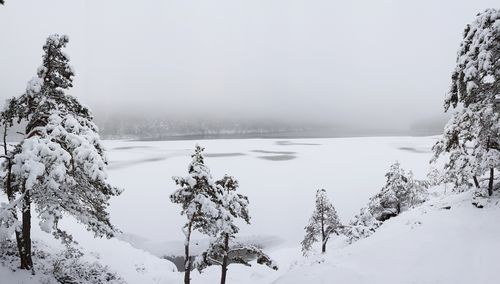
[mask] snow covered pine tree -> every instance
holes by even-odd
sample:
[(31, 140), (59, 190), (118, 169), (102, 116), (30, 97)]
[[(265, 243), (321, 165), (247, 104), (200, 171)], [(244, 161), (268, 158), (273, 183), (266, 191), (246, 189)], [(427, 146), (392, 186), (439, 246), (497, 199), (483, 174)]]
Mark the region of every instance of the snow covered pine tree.
[(444, 166), (446, 180), (454, 183), (456, 188), (465, 189), (472, 186), (471, 179), (479, 190), (482, 176), (488, 176), (484, 180), (488, 181), (487, 189), (488, 195), (492, 195), (494, 186), (494, 170), (500, 168), (500, 106), (495, 103), (495, 96), (500, 95), (500, 10), (494, 9), (488, 9), (482, 13), (478, 14), (474, 22), (466, 27), (463, 34), (463, 40), (458, 51), (457, 64), (451, 78), (452, 82), (450, 90), (445, 100), (444, 106), (446, 112), (451, 107), (456, 108), (461, 103), (461, 108), (455, 113), (447, 124), (442, 137), (433, 147), (434, 155), (433, 161), (437, 160), (442, 154), (447, 153), (447, 160)]
[(220, 204), (222, 204), (221, 197), (217, 190), (217, 187), (211, 175), (209, 168), (205, 165), (203, 154), (204, 148), (196, 145), (194, 154), (192, 154), (192, 160), (188, 168), (188, 175), (184, 177), (173, 177), (173, 179), (180, 188), (170, 195), (171, 202), (182, 205), (181, 215), (185, 215), (187, 220), (183, 228), (185, 236), (185, 255), (184, 266), (185, 270), (184, 281), (185, 284), (190, 284), (190, 273), (193, 267), (190, 252), (190, 247), (191, 235), (193, 231), (197, 230), (210, 236), (216, 236), (218, 227), (216, 223), (219, 216)]
[(277, 271), (278, 267), (274, 261), (258, 247), (251, 245), (240, 243), (231, 242), (235, 237), (239, 230), (235, 223), (236, 219), (243, 219), (248, 225), (250, 222), (250, 217), (248, 211), (248, 199), (246, 196), (236, 193), (238, 186), (238, 181), (230, 176), (226, 175), (220, 180), (216, 181), (217, 189), (222, 198), (220, 215), (217, 221), (218, 233), (216, 237), (211, 242), (208, 249), (199, 256), (196, 261), (196, 268), (200, 271), (211, 265), (221, 265), (221, 284), (226, 284), (227, 266), (233, 262), (250, 266), (249, 260), (257, 258), (257, 263), (266, 265)]
[(309, 224), (305, 227), (306, 235), (304, 239), (301, 243), (302, 247), (302, 251), (304, 255), (311, 249), (313, 243), (319, 241), (318, 237), (321, 237), (322, 249), (322, 253), (326, 253), (326, 245), (330, 235), (334, 233), (338, 235), (341, 233), (343, 227), (339, 219), (335, 208), (329, 200), (325, 189), (318, 189), (316, 195), (316, 206), (313, 215), (310, 219)]
[[(38, 69), (38, 75), (29, 82), (25, 93), (8, 101), (4, 111), (0, 114), (1, 122), (10, 127), (15, 123), (23, 121), (27, 123), (23, 139), (9, 151), (4, 144), (5, 160), (2, 166), (4, 189), (8, 195), (10, 212), (20, 209), (22, 218), (20, 224), (16, 214), (6, 214), (15, 220), (9, 224), (14, 224), (22, 269), (31, 269), (33, 265), (31, 257), (31, 206), (35, 204), (35, 209), (38, 214), (41, 229), (59, 238), (67, 245), (72, 244), (72, 236), (57, 226), (64, 213), (74, 217), (97, 236), (111, 237), (116, 231), (111, 223), (106, 209), (110, 197), (120, 194), (120, 190), (108, 184), (105, 170), (107, 163), (96, 125), (92, 122), (93, 118), (89, 109), (81, 105), (75, 97), (65, 94), (65, 90), (72, 87), (73, 70), (68, 64), (69, 58), (62, 50), (68, 42), (68, 36), (54, 34), (48, 37), (43, 48), (43, 64)], [(1, 211), (0, 216), (6, 216)]]
[(413, 206), (421, 203), (425, 201), (427, 197), (427, 183), (419, 180), (415, 180), (411, 171), (408, 172), (401, 168), (400, 163), (396, 161), (395, 163), (391, 165), (389, 171), (385, 174), (386, 178), (386, 183), (379, 193), (372, 199), (378, 201), (371, 203), (370, 211), (375, 218), (379, 221), (384, 221), (394, 216), (398, 215), (403, 211)]
[(371, 197), (367, 206), (361, 209), (360, 214), (356, 215), (345, 231), (349, 243), (350, 243), (369, 236), (374, 233), (377, 228), (385, 221), (390, 218), (398, 215), (403, 211), (416, 205), (420, 204), (426, 200), (428, 194), (426, 190), (428, 183), (427, 181), (415, 180), (411, 171), (406, 171), (401, 167), (399, 162), (396, 162), (390, 166), (389, 171), (385, 174), (386, 178), (386, 182), (379, 193)]

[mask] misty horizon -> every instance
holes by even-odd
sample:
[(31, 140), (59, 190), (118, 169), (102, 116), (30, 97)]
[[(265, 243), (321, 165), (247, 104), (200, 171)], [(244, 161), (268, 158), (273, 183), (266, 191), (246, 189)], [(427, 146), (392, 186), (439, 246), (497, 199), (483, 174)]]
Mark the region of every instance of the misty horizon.
[(470, 21), (472, 15), (494, 5), (494, 1), (475, 1), (471, 3), (448, 1), (436, 3), (429, 1), (408, 4), (395, 1), (340, 3), (324, 1), (221, 2), (221, 6), (200, 2), (167, 2), (145, 1), (130, 3), (114, 1), (76, 1), (69, 3), (60, 0), (32, 1), (9, 1), (0, 11), (2, 46), (0, 76), (10, 78), (0, 86), (0, 101), (23, 93), (28, 80), (36, 74), (45, 37), (51, 33), (68, 34), (70, 39), (67, 50), (76, 74), (73, 88), (68, 92), (78, 97), (92, 109), (105, 135), (111, 121), (129, 120), (133, 117), (160, 122), (170, 118), (171, 122), (186, 121), (192, 125), (218, 123), (230, 128), (243, 122), (262, 126), (267, 121), (270, 129), (285, 125), (287, 129), (348, 129), (356, 135), (415, 133), (413, 128), (428, 125), (427, 133), (433, 134), (445, 124), (442, 102), (449, 86), (450, 77), (464, 25)]

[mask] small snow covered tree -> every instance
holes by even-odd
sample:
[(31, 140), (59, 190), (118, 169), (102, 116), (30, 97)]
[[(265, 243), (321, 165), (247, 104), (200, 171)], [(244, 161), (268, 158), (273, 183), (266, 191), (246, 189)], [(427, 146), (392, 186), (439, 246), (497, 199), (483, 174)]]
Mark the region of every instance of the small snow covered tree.
[(72, 243), (72, 236), (57, 226), (64, 214), (73, 216), (97, 236), (111, 237), (116, 231), (110, 222), (109, 215), (106, 211), (110, 197), (120, 194), (120, 190), (108, 184), (106, 170), (107, 161), (101, 144), (96, 125), (92, 122), (93, 118), (89, 109), (79, 103), (75, 97), (65, 94), (65, 90), (71, 87), (74, 75), (73, 70), (69, 65), (69, 58), (62, 50), (68, 42), (68, 36), (50, 35), (43, 47), (43, 65), (38, 68), (38, 74), (29, 83), (25, 93), (9, 101), (0, 116), (6, 127), (22, 121), (27, 122), (23, 140), (9, 151), (4, 142), (5, 161), (2, 166), (4, 189), (9, 197), (10, 211), (20, 206), (21, 216), (21, 224), (15, 228), (22, 269), (30, 269), (33, 265), (31, 258), (31, 209), (33, 204), (39, 216), (41, 229), (52, 234), (68, 245)]
[(400, 165), (399, 162), (396, 162), (391, 165), (389, 170), (386, 174), (386, 183), (380, 192), (371, 200), (376, 202), (372, 202), (370, 210), (377, 220), (384, 221), (389, 218), (400, 214), (401, 211), (423, 202), (427, 198), (426, 183), (422, 181), (415, 180), (411, 171), (406, 172)]
[(322, 253), (326, 252), (326, 245), (331, 234), (335, 234), (339, 235), (342, 231), (343, 227), (337, 215), (335, 208), (329, 200), (325, 189), (319, 189), (316, 194), (315, 208), (313, 215), (310, 219), (309, 224), (305, 227), (306, 235), (304, 239), (301, 243), (303, 253), (306, 254), (311, 248), (313, 243), (321, 241), (322, 247)]
[(274, 261), (258, 247), (251, 245), (240, 243), (236, 243), (233, 241), (240, 228), (235, 223), (236, 219), (241, 219), (248, 224), (250, 223), (250, 217), (248, 211), (248, 199), (246, 196), (236, 193), (238, 186), (238, 181), (231, 176), (226, 175), (221, 179), (216, 181), (217, 189), (221, 197), (220, 212), (216, 223), (218, 234), (211, 242), (208, 249), (197, 258), (196, 265), (197, 269), (201, 271), (208, 266), (213, 265), (221, 265), (221, 284), (226, 284), (227, 266), (233, 262), (250, 266), (249, 260), (253, 259), (257, 259), (257, 263), (266, 265), (277, 271), (278, 268)]
[(355, 216), (353, 220), (350, 221), (348, 226), (345, 227), (344, 233), (346, 236), (349, 243), (352, 243), (360, 239), (366, 238), (373, 234), (378, 228), (382, 223), (382, 221), (377, 220), (370, 211), (374, 204), (378, 204), (379, 202), (377, 198), (371, 197), (370, 201), (368, 206), (361, 209), (359, 214)]
[(457, 64), (451, 78), (452, 84), (444, 103), (445, 111), (448, 111), (450, 107), (455, 108), (460, 107), (447, 124), (442, 137), (433, 147), (434, 155), (433, 162), (446, 153), (447, 161), (444, 166), (446, 180), (454, 183), (456, 188), (467, 188), (472, 186), (471, 179), (477, 188), (480, 188), (479, 176), (488, 175), (488, 196), (493, 194), (494, 170), (500, 168), (500, 106), (495, 103), (495, 98), (500, 92), (500, 10), (494, 9), (488, 9), (482, 13), (478, 14), (474, 22), (466, 26), (463, 35), (463, 40), (458, 51)]
[(411, 171), (408, 172), (401, 168), (399, 161), (391, 165), (389, 170), (386, 174), (386, 183), (379, 193), (371, 197), (367, 206), (361, 209), (360, 214), (356, 215), (354, 219), (350, 221), (349, 226), (346, 226), (345, 233), (350, 243), (369, 236), (374, 233), (377, 228), (386, 220), (397, 215), (406, 210), (425, 201), (428, 195), (427, 191), (428, 181), (415, 180)]
[(184, 177), (172, 177), (179, 188), (169, 196), (173, 203), (181, 204), (182, 208), (181, 215), (185, 215), (187, 220), (183, 228), (185, 236), (185, 257), (184, 268), (185, 268), (184, 283), (190, 284), (190, 273), (193, 267), (190, 252), (191, 233), (196, 230), (213, 237), (217, 234), (218, 227), (216, 223), (220, 213), (221, 196), (211, 175), (209, 168), (205, 165), (203, 154), (204, 149), (197, 144), (192, 155), (192, 160), (188, 168), (188, 175)]

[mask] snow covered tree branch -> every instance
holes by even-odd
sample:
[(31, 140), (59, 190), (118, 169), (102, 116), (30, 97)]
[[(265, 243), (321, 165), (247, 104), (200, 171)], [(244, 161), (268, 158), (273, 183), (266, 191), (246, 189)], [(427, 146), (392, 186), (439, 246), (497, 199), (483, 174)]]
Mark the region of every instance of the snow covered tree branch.
[(68, 36), (55, 34), (48, 37), (43, 47), (42, 66), (38, 67), (37, 76), (30, 80), (24, 94), (8, 100), (4, 109), (0, 115), (1, 121), (6, 128), (22, 121), (26, 122), (24, 137), (20, 143), (8, 151), (4, 140), (5, 157), (9, 157), (2, 165), (4, 187), (10, 200), (16, 195), (24, 196), (21, 209), (22, 225), (17, 239), (20, 246), (21, 268), (28, 269), (32, 268), (31, 253), (31, 205), (33, 204), (40, 220), (40, 227), (69, 245), (73, 237), (57, 226), (64, 213), (74, 217), (97, 236), (112, 237), (116, 231), (110, 220), (106, 210), (111, 196), (119, 195), (122, 191), (108, 184), (106, 170), (107, 160), (99, 136), (97, 126), (92, 122), (93, 118), (89, 109), (81, 104), (75, 97), (65, 94), (65, 90), (72, 87), (74, 72), (69, 63), (69, 57), (62, 50), (68, 42)]
[(315, 209), (309, 223), (305, 228), (306, 232), (304, 239), (301, 243), (302, 247), (302, 251), (304, 255), (311, 250), (313, 243), (320, 241), (321, 243), (322, 253), (326, 253), (326, 245), (329, 239), (330, 235), (334, 233), (338, 235), (342, 232), (343, 227), (338, 217), (336, 210), (328, 198), (327, 194), (325, 189), (319, 189), (316, 194), (316, 204)]
[(446, 126), (443, 135), (433, 148), (435, 161), (442, 156), (446, 156), (445, 171), (445, 180), (454, 184), (457, 189), (462, 190), (471, 187), (473, 181), (476, 188), (481, 189), (480, 177), (488, 175), (487, 195), (492, 195), (494, 186), (494, 171), (500, 169), (500, 105), (495, 103), (495, 98), (500, 92), (500, 11), (496, 9), (488, 9), (482, 13), (478, 14), (474, 22), (466, 26), (463, 36), (463, 40), (458, 51), (457, 64), (451, 76), (451, 87), (444, 103), (445, 111), (449, 111), (450, 107), (458, 109)]

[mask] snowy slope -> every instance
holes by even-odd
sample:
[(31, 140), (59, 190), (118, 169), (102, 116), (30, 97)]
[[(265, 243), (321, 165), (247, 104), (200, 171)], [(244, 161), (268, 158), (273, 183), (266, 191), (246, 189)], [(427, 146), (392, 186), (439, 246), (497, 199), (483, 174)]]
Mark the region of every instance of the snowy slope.
[[(500, 219), (499, 193), (486, 208), (478, 209), (471, 205), (470, 192), (436, 199), (385, 222), (373, 236), (342, 248), (332, 248), (325, 256), (319, 255), (304, 260), (302, 264), (292, 269), (273, 283), (279, 284), (310, 283), (500, 283), (500, 274), (498, 270), (498, 257), (500, 253), (500, 227), (496, 225)], [(442, 207), (451, 206), (449, 210)]]

